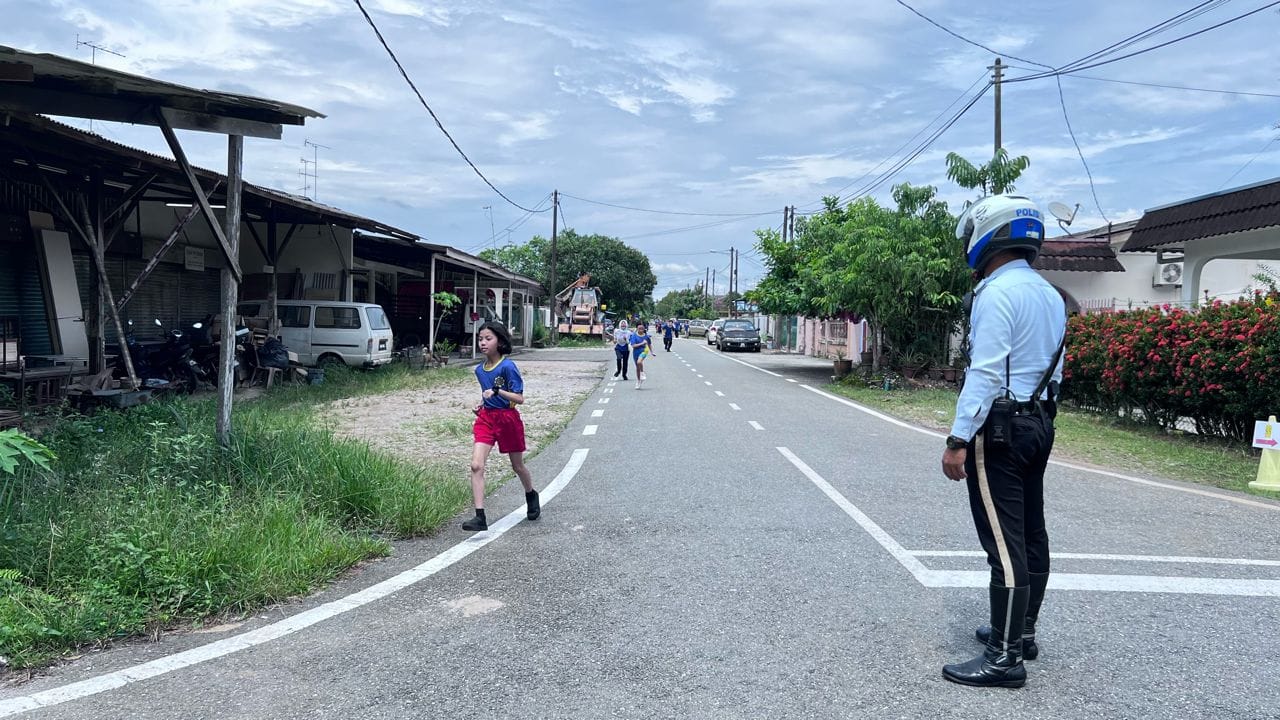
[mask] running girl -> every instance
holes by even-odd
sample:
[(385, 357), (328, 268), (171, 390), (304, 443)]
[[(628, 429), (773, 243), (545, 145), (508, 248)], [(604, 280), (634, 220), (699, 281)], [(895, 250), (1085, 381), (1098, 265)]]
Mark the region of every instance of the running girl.
[(479, 350), (486, 359), (474, 369), (482, 390), (482, 403), (473, 408), (476, 418), (473, 426), (474, 446), (470, 469), (470, 477), (476, 516), (463, 524), (463, 530), (482, 531), (488, 528), (484, 507), (486, 462), (495, 444), (501, 453), (508, 454), (511, 464), (525, 491), (528, 520), (537, 520), (540, 515), (539, 497), (533, 486), (531, 474), (523, 460), (526, 444), (524, 428), (520, 414), (515, 406), (524, 402), (522, 377), (515, 363), (506, 356), (511, 352), (511, 337), (505, 326), (497, 322), (486, 322), (477, 333)]
[(633, 355), (635, 372), (637, 377), (635, 389), (641, 389), (643, 383), (647, 378), (644, 369), (645, 362), (652, 354), (652, 339), (647, 333), (647, 325), (643, 321), (638, 324), (635, 332), (630, 335), (629, 342)]

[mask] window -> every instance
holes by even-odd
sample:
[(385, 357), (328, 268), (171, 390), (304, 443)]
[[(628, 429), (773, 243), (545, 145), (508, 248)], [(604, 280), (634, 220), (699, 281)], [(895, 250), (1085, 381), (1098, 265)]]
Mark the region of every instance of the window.
[(315, 316), (315, 328), (356, 329), (361, 327), (358, 308), (350, 307), (317, 306)]
[(732, 320), (725, 322), (723, 329), (728, 330), (754, 330), (756, 329), (754, 325), (751, 321), (741, 320)]
[(377, 306), (372, 306), (365, 309), (368, 317), (371, 329), (376, 330), (383, 330), (390, 329), (389, 321), (385, 313), (381, 307)]
[(278, 309), (279, 317), (282, 327), (299, 328), (307, 328), (310, 324), (310, 312), (311, 308), (308, 306), (280, 306)]

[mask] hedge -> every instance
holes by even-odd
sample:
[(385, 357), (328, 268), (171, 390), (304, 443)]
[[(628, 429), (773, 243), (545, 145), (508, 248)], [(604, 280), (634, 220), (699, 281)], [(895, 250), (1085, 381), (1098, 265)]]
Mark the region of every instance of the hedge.
[(1062, 397), (1080, 406), (1104, 411), (1140, 415), (1143, 420), (1169, 430), (1183, 417), (1194, 421), (1197, 433), (1219, 435), (1239, 440), (1247, 440), (1255, 421), (1280, 412), (1280, 294), (1256, 292), (1252, 297), (1228, 303), (1217, 301), (1194, 310), (1163, 306), (1140, 310), (1074, 316), (1069, 323)]

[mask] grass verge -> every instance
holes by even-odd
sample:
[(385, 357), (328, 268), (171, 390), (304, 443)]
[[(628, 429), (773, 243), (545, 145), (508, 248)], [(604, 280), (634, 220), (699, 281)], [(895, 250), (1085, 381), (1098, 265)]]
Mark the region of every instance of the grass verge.
[[(1120, 418), (1111, 418), (1063, 407), (1056, 421), (1055, 459), (1078, 462), (1116, 469), (1122, 472), (1168, 478), (1271, 497), (1275, 495), (1249, 489), (1246, 484), (1256, 477), (1259, 456), (1251, 448), (1216, 438), (1204, 438), (1187, 434), (1173, 435)], [(945, 432), (952, 422), (957, 394), (955, 390), (930, 388), (884, 390), (878, 387), (868, 387), (863, 381), (848, 381), (828, 386), (828, 390), (913, 423)]]
[(334, 399), (432, 386), (466, 377), (467, 369), (443, 369), (422, 373), (391, 366), (372, 373), (328, 371), (324, 386), (282, 386), (256, 401), (237, 403), (231, 447), (223, 450), (214, 440), (215, 399), (176, 398), (129, 410), (55, 420), (38, 437), (58, 455), (48, 472), (25, 467), (6, 484), (0, 526), (0, 630), (0, 665), (21, 668), (46, 663), (75, 649), (222, 614), (233, 614), (307, 593), (359, 561), (388, 553), (389, 540), (429, 532), (453, 516), (469, 500), (469, 490), (452, 472), (407, 464), (358, 442), (334, 438), (314, 409)]

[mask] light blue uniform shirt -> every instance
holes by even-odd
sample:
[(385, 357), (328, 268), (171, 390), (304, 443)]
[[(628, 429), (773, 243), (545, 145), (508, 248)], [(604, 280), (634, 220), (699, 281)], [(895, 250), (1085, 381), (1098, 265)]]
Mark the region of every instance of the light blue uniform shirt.
[[(1065, 306), (1061, 295), (1023, 259), (1005, 263), (976, 287), (970, 320), (970, 364), (956, 408), (956, 415), (950, 434), (966, 440), (972, 439), (984, 424), (992, 402), (1006, 386), (1006, 357), (1009, 361), (1007, 386), (1016, 401), (1029, 401), (1057, 350), (1066, 330)], [(1062, 361), (1061, 357), (1051, 379), (1061, 381)]]

